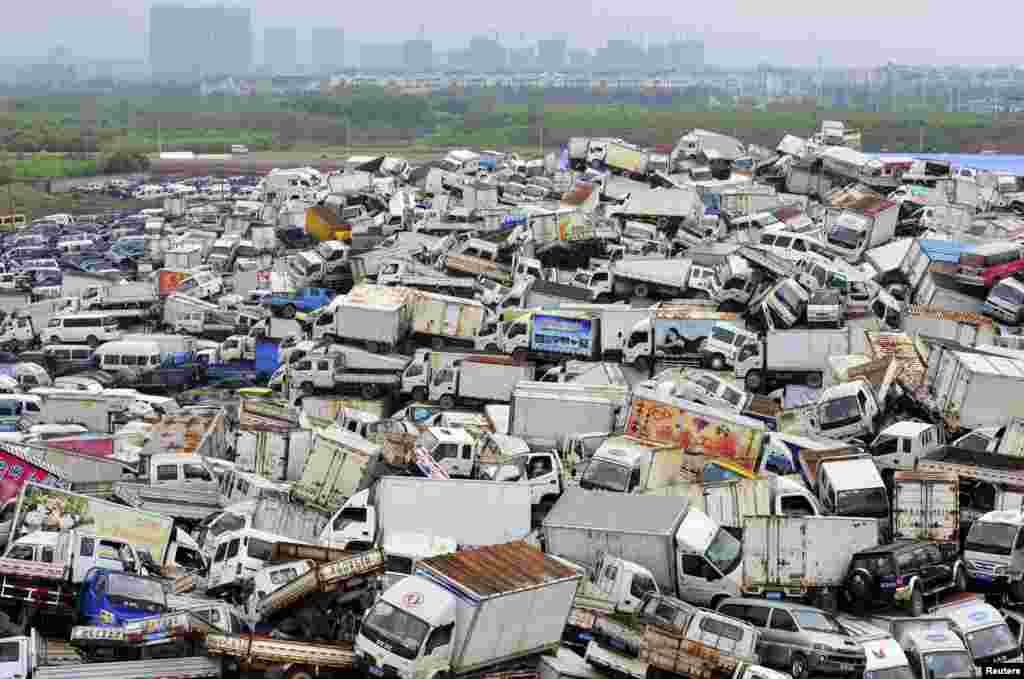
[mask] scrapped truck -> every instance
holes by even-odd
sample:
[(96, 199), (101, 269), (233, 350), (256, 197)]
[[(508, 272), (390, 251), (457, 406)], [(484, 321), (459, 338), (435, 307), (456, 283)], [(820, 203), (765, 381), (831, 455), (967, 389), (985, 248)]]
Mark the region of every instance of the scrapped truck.
[(372, 353), (387, 353), (404, 345), (412, 329), (413, 300), (415, 293), (412, 289), (371, 285), (360, 285), (355, 287), (346, 295), (337, 297), (319, 313), (313, 327), (312, 338), (316, 340), (328, 339), (362, 345)]
[(247, 631), (248, 626), (234, 607), (224, 602), (210, 600), (193, 604), (187, 608), (118, 624), (97, 626), (77, 625), (71, 629), (70, 643), (77, 651), (91, 662), (115, 660), (149, 660), (159, 658), (178, 658), (203, 654), (203, 641), (210, 632), (236, 634)]
[(421, 291), (417, 291), (412, 300), (412, 332), (414, 339), (430, 344), (432, 348), (439, 351), (447, 345), (458, 345), (472, 348), (479, 331), (490, 313), (479, 301)]
[[(557, 650), (581, 577), (579, 571), (559, 562), (521, 541), (468, 550), (424, 560), (416, 568), (415, 573), (387, 589), (364, 619), (355, 643), (358, 670), (370, 676), (383, 676), (386, 669), (399, 679), (414, 679), (435, 670), (453, 678), (484, 670), (495, 672), (533, 666), (539, 654)], [(523, 615), (509, 615), (512, 610), (531, 612)], [(506, 578), (511, 571), (518, 574), (514, 579)]]
[(311, 396), (317, 393), (332, 393), (357, 390), (364, 399), (373, 399), (385, 394), (398, 392), (402, 384), (402, 375), (409, 363), (408, 357), (397, 354), (378, 354), (356, 347), (339, 345), (330, 347), (327, 354), (310, 354), (292, 363), (281, 367), (271, 380), (271, 384), (287, 382), (305, 396)]
[(721, 323), (729, 323), (742, 330), (745, 326), (739, 314), (719, 311), (699, 305), (662, 304), (651, 308), (648, 317), (639, 321), (627, 331), (622, 351), (622, 360), (642, 371), (648, 370), (653, 362), (663, 362), (700, 367), (710, 363), (706, 346), (713, 329)]
[(355, 665), (356, 656), (350, 643), (333, 643), (293, 641), (247, 634), (208, 634), (206, 638), (206, 653), (211, 656), (229, 659), (241, 669), (248, 672), (267, 672), (275, 670), (285, 672), (292, 679), (320, 676), (325, 672), (351, 670)]
[(483, 344), (482, 348), (488, 350), (495, 348), (524, 360), (559, 362), (569, 359), (593, 361), (598, 360), (601, 353), (600, 330), (600, 319), (591, 314), (564, 310), (528, 311), (503, 324), (499, 323), (493, 324), (494, 339), (485, 336), (483, 329), (477, 345)]
[(634, 391), (625, 430), (626, 434), (647, 440), (675, 445), (684, 451), (683, 471), (696, 478), (703, 472), (705, 464), (711, 462), (728, 468), (745, 477), (756, 478), (759, 472), (767, 430), (765, 423), (755, 419), (698, 404), (645, 387), (637, 387)]
[[(377, 587), (377, 576), (384, 571), (385, 557), (381, 550), (373, 549), (365, 552), (350, 554), (340, 559), (324, 564), (307, 561), (268, 566), (264, 570), (272, 570), (270, 584), (292, 573), (302, 572), (276, 589), (268, 593), (255, 592), (250, 599), (249, 612), (251, 618), (265, 624), (280, 621), (276, 628), (285, 630), (294, 638), (310, 641), (338, 641), (347, 637), (354, 628), (354, 619), (350, 618), (348, 627), (344, 626), (343, 613), (360, 614), (372, 605)], [(330, 619), (324, 619), (323, 611), (331, 611)], [(302, 625), (312, 617), (313, 624)]]
[(306, 505), (331, 514), (342, 505), (345, 500), (356, 493), (362, 480), (371, 457), (380, 453), (380, 447), (359, 436), (343, 430), (336, 426), (314, 428), (314, 436), (301, 479), (295, 483), (292, 489), (293, 498)]
[(743, 578), (741, 587), (744, 595), (765, 597), (771, 599), (795, 599), (805, 601), (823, 609), (835, 611), (839, 596), (846, 581), (851, 557), (858, 552), (878, 546), (883, 529), (878, 519), (825, 516), (754, 516), (744, 520)]
[[(623, 623), (609, 618), (597, 618), (592, 629), (593, 640), (587, 646), (585, 659), (588, 663), (638, 679), (654, 676), (675, 676), (699, 678), (747, 676), (745, 670), (758, 661), (756, 648), (759, 640), (758, 630), (748, 623), (711, 611), (695, 607), (679, 600), (657, 594), (647, 594), (637, 615)], [(758, 676), (764, 668), (758, 667), (753, 676)]]
[(459, 403), (511, 402), (515, 385), (521, 380), (532, 380), (534, 376), (534, 366), (527, 362), (511, 357), (468, 356), (456, 364), (439, 370), (430, 385), (429, 392), (429, 400), (440, 403), (443, 409), (452, 409)]

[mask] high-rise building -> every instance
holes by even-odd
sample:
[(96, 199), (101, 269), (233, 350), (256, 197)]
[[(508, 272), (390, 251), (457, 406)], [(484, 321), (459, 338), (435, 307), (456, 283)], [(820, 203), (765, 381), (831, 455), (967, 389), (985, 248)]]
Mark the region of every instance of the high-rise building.
[(704, 65), (704, 42), (700, 40), (678, 40), (669, 43), (667, 47), (667, 62), (673, 69), (684, 71), (700, 71)]
[(403, 45), (398, 43), (385, 43), (381, 44), (365, 43), (360, 46), (360, 68), (372, 70), (394, 70), (403, 68)]
[(470, 57), (472, 68), (482, 72), (494, 72), (506, 68), (507, 58), (506, 51), (497, 40), (481, 36), (477, 36), (471, 39), (469, 46)]
[(285, 75), (295, 74), (297, 70), (297, 36), (296, 29), (292, 27), (265, 28), (263, 49), (264, 55), (264, 65), (271, 73)]
[(567, 58), (567, 41), (563, 39), (538, 40), (538, 65), (543, 69), (547, 71), (557, 71), (562, 69), (566, 66)]
[(154, 78), (160, 80), (195, 81), (207, 76), (226, 75), (244, 75), (250, 72), (252, 64), (251, 9), (220, 6), (194, 6), (162, 4), (151, 6), (149, 13), (149, 62)]
[(345, 62), (345, 50), (344, 29), (332, 27), (320, 27), (312, 29), (312, 61), (314, 69), (317, 73), (326, 74), (343, 69)]
[(431, 71), (434, 66), (434, 58), (432, 41), (421, 38), (417, 39), (405, 41), (403, 45), (403, 59), (405, 70), (413, 72), (424, 72)]

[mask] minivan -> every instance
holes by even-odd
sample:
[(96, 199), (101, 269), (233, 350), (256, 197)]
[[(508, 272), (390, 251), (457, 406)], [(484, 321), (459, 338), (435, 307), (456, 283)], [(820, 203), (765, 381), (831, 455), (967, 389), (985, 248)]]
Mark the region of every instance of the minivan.
[(796, 679), (806, 679), (810, 673), (838, 674), (860, 677), (866, 666), (866, 652), (862, 645), (856, 642), (834, 617), (819, 609), (796, 603), (756, 598), (728, 598), (721, 601), (717, 608), (718, 612), (753, 625), (761, 635), (757, 650), (762, 664), (786, 670)]
[(106, 343), (97, 349), (95, 354), (99, 368), (109, 372), (119, 372), (129, 370), (139, 370), (158, 367), (161, 362), (161, 353), (159, 344), (151, 341), (115, 341)]
[(86, 343), (93, 347), (97, 347), (100, 343), (120, 339), (121, 334), (116, 317), (96, 312), (86, 312), (57, 316), (50, 319), (44, 332), (44, 341), (51, 344)]
[(79, 345), (59, 345), (47, 345), (42, 348), (46, 368), (55, 377), (92, 369), (96, 367), (93, 349)]

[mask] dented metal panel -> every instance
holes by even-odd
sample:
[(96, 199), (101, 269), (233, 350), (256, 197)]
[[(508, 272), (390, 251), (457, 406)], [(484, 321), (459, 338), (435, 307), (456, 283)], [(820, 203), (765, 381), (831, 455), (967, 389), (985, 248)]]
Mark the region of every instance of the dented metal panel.
[(914, 338), (904, 333), (885, 333), (869, 331), (865, 331), (868, 349), (872, 358), (877, 359), (891, 357), (898, 362), (896, 381), (909, 390), (918, 400), (924, 400), (926, 395), (925, 382), (925, 376), (927, 372), (927, 365), (922, 359), (915, 344)]
[(505, 594), (528, 588), (538, 587), (561, 580), (581, 577), (577, 571), (549, 557), (539, 550), (521, 541), (482, 547), (426, 559), (420, 562), (418, 568), (445, 579), (462, 589), (482, 597)]
[(395, 286), (382, 286), (365, 284), (356, 286), (346, 295), (348, 304), (352, 304), (387, 308), (404, 306), (412, 299), (415, 291), (411, 289)]
[(950, 472), (914, 472), (897, 472), (894, 477), (893, 537), (920, 540), (957, 541), (959, 528), (959, 487), (957, 474)]

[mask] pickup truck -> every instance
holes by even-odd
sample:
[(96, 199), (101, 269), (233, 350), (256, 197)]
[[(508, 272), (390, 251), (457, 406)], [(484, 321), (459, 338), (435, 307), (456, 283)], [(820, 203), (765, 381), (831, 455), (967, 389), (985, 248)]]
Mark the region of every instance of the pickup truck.
[(0, 638), (0, 643), (5, 651), (1, 671), (4, 677), (19, 677), (23, 679), (109, 679), (113, 677), (134, 678), (172, 676), (176, 679), (207, 679), (223, 676), (223, 662), (218, 658), (197, 657), (105, 663), (59, 663), (60, 658), (49, 658), (47, 644), (33, 628), (27, 636)]
[(235, 608), (224, 602), (210, 600), (187, 609), (159, 615), (145, 617), (113, 626), (100, 626), (78, 625), (72, 628), (70, 642), (80, 653), (91, 661), (115, 659), (126, 660), (147, 660), (157, 658), (174, 658), (202, 654), (201, 642), (210, 632), (236, 634), (248, 631), (248, 625), (239, 615)]
[(320, 643), (283, 640), (257, 636), (250, 634), (208, 634), (206, 638), (206, 650), (208, 655), (236, 659), (243, 670), (256, 672), (277, 669), (287, 670), (288, 677), (295, 679), (317, 676), (323, 670), (344, 671), (355, 667), (355, 654), (350, 643)]

